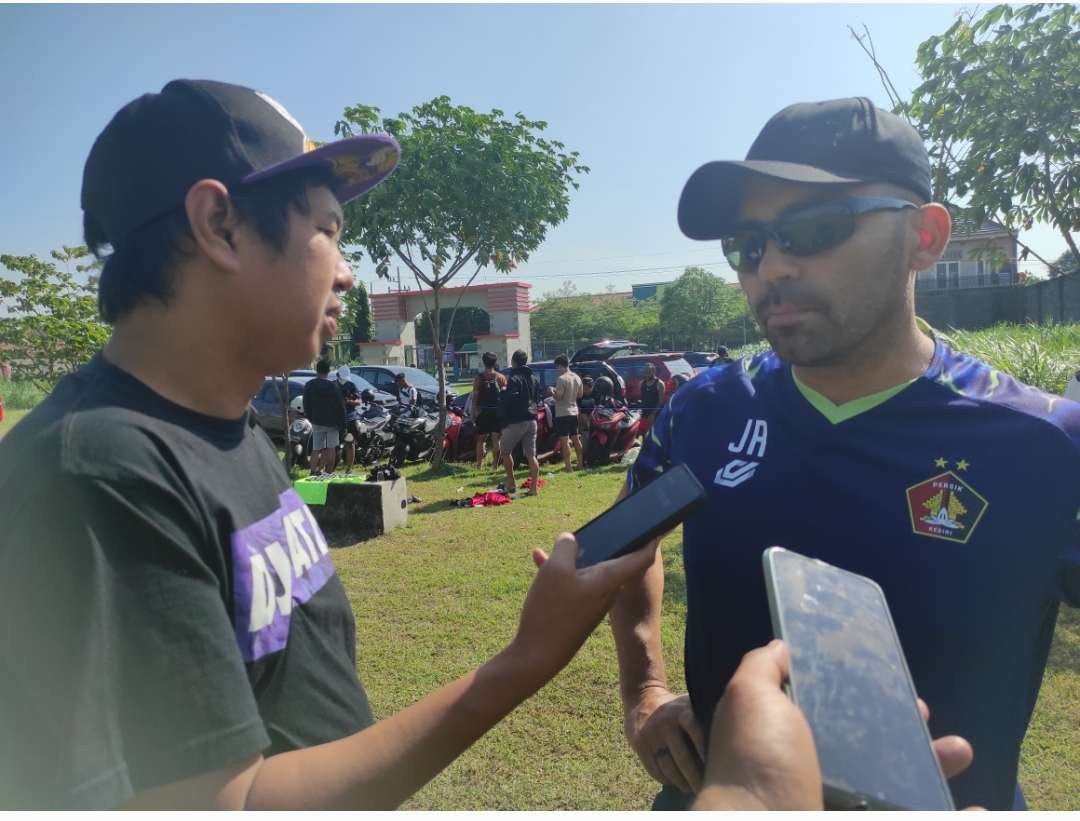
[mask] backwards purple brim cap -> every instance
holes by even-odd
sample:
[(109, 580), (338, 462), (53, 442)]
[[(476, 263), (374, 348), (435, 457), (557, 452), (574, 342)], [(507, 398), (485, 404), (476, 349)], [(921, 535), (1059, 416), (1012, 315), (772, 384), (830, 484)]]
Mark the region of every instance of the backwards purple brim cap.
[(334, 178), (332, 189), (339, 202), (343, 204), (361, 195), (377, 185), (393, 172), (397, 165), (400, 155), (400, 148), (396, 140), (388, 134), (369, 134), (349, 138), (329, 143), (247, 175), (241, 180), (241, 184), (251, 183), (297, 169), (323, 165), (329, 167)]
[(229, 186), (253, 183), (293, 170), (326, 165), (333, 175), (332, 190), (342, 205), (379, 184), (396, 168), (401, 148), (390, 134), (366, 134), (316, 146), (282, 105), (263, 92), (231, 84), (205, 80), (173, 80), (157, 94), (145, 94), (121, 108), (94, 142), (84, 169), (81, 203), (84, 211), (100, 224), (113, 248), (135, 230), (182, 204), (189, 188), (201, 179), (216, 179)]

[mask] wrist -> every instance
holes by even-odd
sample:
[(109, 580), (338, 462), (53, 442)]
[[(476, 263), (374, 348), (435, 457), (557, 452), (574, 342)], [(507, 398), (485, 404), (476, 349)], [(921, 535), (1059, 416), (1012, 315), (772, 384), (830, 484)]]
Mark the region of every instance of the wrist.
[(741, 786), (726, 784), (708, 784), (698, 794), (691, 808), (695, 810), (728, 810), (761, 811), (770, 809), (752, 792)]
[(673, 694), (668, 687), (666, 681), (653, 679), (647, 682), (637, 685), (631, 689), (623, 689), (621, 694), (625, 713), (629, 715), (644, 708), (649, 707), (655, 703), (668, 700)]
[(520, 637), (515, 637), (504, 649), (497, 654), (484, 666), (492, 671), (511, 690), (525, 694), (522, 698), (527, 698), (540, 689), (559, 672), (560, 668), (544, 661), (541, 654), (537, 653), (534, 648), (527, 647)]

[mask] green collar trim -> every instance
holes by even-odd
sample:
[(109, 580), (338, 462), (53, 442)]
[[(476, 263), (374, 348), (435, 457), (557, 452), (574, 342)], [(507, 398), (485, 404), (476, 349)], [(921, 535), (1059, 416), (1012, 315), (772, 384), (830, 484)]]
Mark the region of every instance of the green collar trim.
[[(792, 376), (795, 384), (802, 396), (831, 423), (835, 425), (868, 411), (882, 404), (916, 381), (919, 377), (871, 395), (861, 397), (839, 405), (835, 404), (828, 398), (801, 382), (792, 367)], [(948, 344), (948, 338), (917, 315), (915, 319), (918, 329), (931, 338), (940, 338)]]
[(831, 424), (836, 425), (879, 406), (915, 382), (919, 377), (868, 396), (861, 397), (839, 405), (834, 403), (823, 395), (801, 382), (792, 369), (792, 376), (796, 387), (809, 404), (822, 414)]

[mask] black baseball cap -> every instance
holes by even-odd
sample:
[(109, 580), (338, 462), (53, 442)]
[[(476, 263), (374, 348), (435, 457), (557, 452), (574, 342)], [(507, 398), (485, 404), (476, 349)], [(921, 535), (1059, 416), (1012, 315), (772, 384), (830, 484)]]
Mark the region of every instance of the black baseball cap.
[(332, 170), (334, 194), (343, 205), (379, 183), (396, 168), (401, 149), (394, 138), (386, 134), (365, 134), (316, 147), (287, 109), (263, 92), (223, 82), (181, 79), (168, 82), (158, 94), (146, 94), (125, 105), (111, 120), (93, 144), (84, 169), (81, 203), (83, 210), (98, 221), (113, 246), (132, 231), (181, 205), (191, 185), (202, 179), (217, 179), (229, 188), (254, 182), (291, 170), (324, 164)]
[(714, 161), (701, 166), (692, 174), (683, 188), (678, 207), (678, 223), (683, 233), (691, 239), (712, 240), (721, 238), (733, 225), (741, 199), (743, 185), (748, 175), (755, 174), (793, 182), (832, 185), (882, 181), (906, 188), (928, 202), (931, 198), (930, 169), (927, 151), (917, 131), (898, 116), (878, 108), (867, 98), (858, 97), (790, 105), (771, 117), (753, 143), (744, 161)]

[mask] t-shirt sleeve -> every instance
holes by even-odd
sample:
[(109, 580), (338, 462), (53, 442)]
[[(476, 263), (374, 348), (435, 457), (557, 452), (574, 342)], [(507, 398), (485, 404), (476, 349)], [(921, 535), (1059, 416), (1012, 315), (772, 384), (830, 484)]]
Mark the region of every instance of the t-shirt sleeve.
[(0, 805), (92, 809), (114, 808), (144, 789), (196, 776), (258, 753), (269, 743), (236, 642), (227, 604), (227, 570), (217, 564), (199, 520), (177, 492), (146, 482), (128, 484), (82, 478), (66, 479), (31, 499), (7, 526), (4, 573), (0, 573), (1, 703), (0, 733), (6, 736), (0, 761)]
[(648, 484), (664, 472), (670, 460), (671, 416), (672, 409), (669, 405), (664, 407), (656, 417), (644, 439), (640, 452), (627, 474), (626, 484), (629, 491), (633, 492)]

